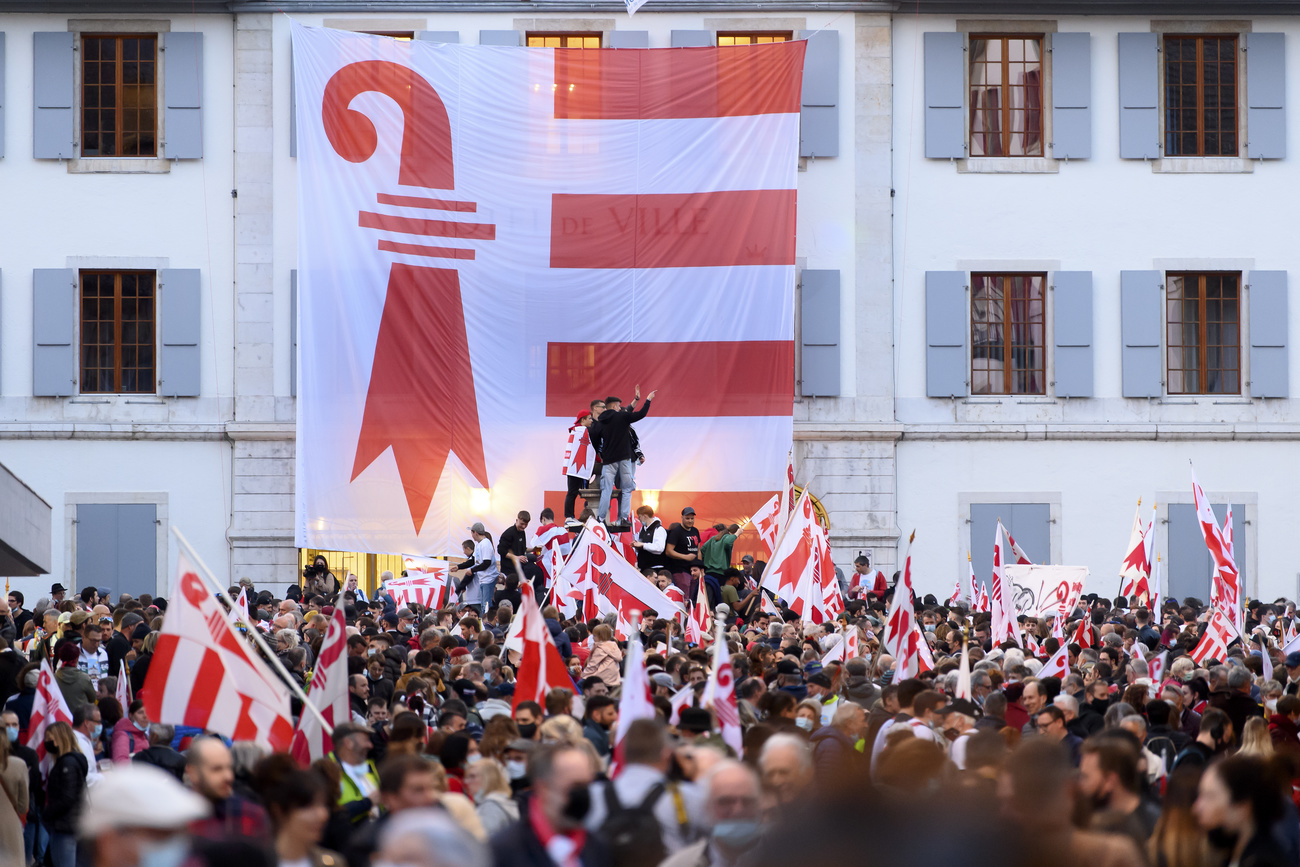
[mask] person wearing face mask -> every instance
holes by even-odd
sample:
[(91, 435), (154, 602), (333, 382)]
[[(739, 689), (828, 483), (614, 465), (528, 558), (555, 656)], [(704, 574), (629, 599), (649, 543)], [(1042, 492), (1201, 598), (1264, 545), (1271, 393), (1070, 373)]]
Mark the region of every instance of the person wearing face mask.
[(1079, 794), (1089, 801), (1092, 811), (1091, 827), (1095, 830), (1127, 835), (1144, 851), (1155, 829), (1160, 814), (1159, 807), (1141, 798), (1140, 745), (1135, 737), (1125, 730), (1116, 729), (1091, 737), (1080, 747)]
[(533, 784), (533, 794), (519, 821), (493, 837), (490, 843), (494, 864), (498, 867), (613, 867), (609, 851), (600, 836), (588, 833), (582, 825), (591, 807), (590, 786), (595, 776), (595, 770), (587, 752), (571, 744), (557, 743), (540, 746), (529, 760), (529, 775)]
[(46, 805), (43, 814), (43, 823), (49, 833), (49, 859), (53, 867), (73, 867), (76, 863), (76, 830), (83, 811), (83, 801), (86, 794), (89, 763), (79, 747), (73, 728), (62, 721), (50, 724), (45, 730), (43, 744), (47, 756), (53, 759), (46, 786)]
[(1206, 832), (1215, 857), (1213, 863), (1235, 867), (1282, 867), (1296, 863), (1293, 855), (1288, 855), (1273, 834), (1274, 826), (1283, 815), (1285, 796), (1290, 793), (1264, 760), (1254, 756), (1233, 756), (1209, 767), (1201, 778), (1193, 812), (1199, 824)]
[[(730, 867), (737, 864), (758, 845), (761, 837), (761, 791), (758, 777), (749, 766), (727, 759), (719, 762), (708, 771), (701, 782), (704, 793), (704, 820), (711, 829), (708, 837), (684, 849), (664, 862), (662, 867)], [(855, 704), (851, 709), (861, 713)]]
[[(864, 759), (857, 746), (866, 728), (866, 713), (857, 704), (845, 703), (837, 709), (830, 725), (823, 726), (812, 734), (810, 743), (813, 749), (816, 777), (822, 783), (841, 778), (850, 779), (861, 773), (860, 766)], [(926, 713), (932, 715), (933, 706)]]
[(97, 705), (87, 703), (73, 712), (72, 725), (77, 745), (88, 762), (88, 785), (93, 786), (103, 778), (96, 759), (97, 745), (103, 730), (102, 717)]
[(168, 773), (147, 765), (132, 764), (114, 769), (102, 782), (89, 792), (79, 825), (80, 836), (92, 856), (85, 862), (91, 867), (179, 867), (191, 857), (191, 841), (186, 829), (189, 823), (207, 817), (211, 808), (203, 798), (187, 790)]
[(512, 796), (517, 798), (531, 789), (531, 781), (528, 777), (527, 762), (536, 745), (535, 741), (518, 738), (508, 743), (502, 753), (502, 760), (510, 785)]
[(147, 711), (142, 700), (136, 699), (130, 703), (127, 717), (119, 721), (113, 728), (111, 756), (113, 761), (118, 763), (128, 761), (138, 753), (149, 747), (149, 731), (150, 725)]
[(542, 708), (537, 702), (527, 700), (518, 703), (514, 709), (514, 718), (520, 737), (526, 740), (536, 741), (538, 728), (543, 714)]

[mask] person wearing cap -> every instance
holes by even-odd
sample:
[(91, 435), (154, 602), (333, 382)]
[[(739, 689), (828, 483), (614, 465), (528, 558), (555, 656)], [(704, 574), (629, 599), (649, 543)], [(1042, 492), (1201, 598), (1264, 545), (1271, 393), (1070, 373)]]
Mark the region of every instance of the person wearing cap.
[(474, 552), (472, 557), (457, 565), (454, 570), (466, 572), (456, 588), (464, 604), (472, 604), (481, 609), (481, 613), (486, 614), (493, 600), (496, 582), (499, 575), (496, 555), (491, 538), (482, 522), (477, 522), (469, 528), (474, 542)]
[(170, 774), (145, 764), (132, 764), (116, 769), (89, 791), (79, 824), (79, 835), (93, 853), (87, 867), (145, 867), (149, 865), (179, 865), (190, 855), (191, 843), (187, 830), (190, 823), (206, 818), (212, 809), (204, 799), (180, 785)]
[(1300, 651), (1292, 651), (1284, 658), (1284, 666), (1286, 673), (1286, 681), (1284, 685), (1283, 694), (1300, 696)]
[[(600, 454), (602, 465), (600, 481), (601, 497), (597, 515), (599, 520), (607, 520), (616, 479), (620, 495), (618, 528), (625, 530), (630, 529), (631, 505), (631, 492), (636, 490), (634, 475), (634, 446), (632, 424), (646, 417), (655, 394), (652, 390), (640, 411), (630, 407), (624, 412), (621, 399), (616, 396), (606, 397), (605, 410), (599, 415)], [(640, 398), (639, 384), (633, 403)]]
[(327, 757), (339, 766), (341, 773), (338, 805), (355, 827), (371, 815), (377, 815), (376, 799), (379, 788), (379, 776), (374, 762), (368, 758), (372, 746), (371, 731), (365, 726), (353, 723), (346, 723), (335, 727), (333, 738), (334, 750)]
[(806, 667), (808, 694), (809, 699), (817, 701), (821, 708), (819, 722), (821, 726), (830, 726), (842, 700), (834, 691), (831, 677), (818, 665), (818, 670), (814, 673), (808, 672)]
[(980, 731), (975, 724), (977, 719), (982, 715), (978, 706), (968, 699), (955, 699), (939, 710), (945, 737), (951, 737), (951, 744), (949, 750), (950, 758), (959, 770), (966, 770), (966, 754), (970, 738)]
[[(581, 491), (587, 485), (593, 474), (597, 458), (591, 442), (590, 432), (594, 419), (592, 411), (584, 411), (579, 413), (570, 428), (564, 456), (564, 472), (567, 483), (567, 490), (564, 503), (564, 517), (566, 526), (576, 523), (574, 507)], [(593, 402), (593, 406), (599, 406), (603, 410), (603, 403)]]
[(666, 538), (665, 552), (673, 578), (673, 583), (689, 598), (691, 586), (690, 566), (698, 561), (700, 541), (700, 532), (695, 526), (696, 511), (692, 507), (688, 506), (681, 511), (681, 522), (675, 522), (669, 527)]
[(778, 691), (789, 693), (798, 701), (802, 701), (808, 697), (808, 690), (803, 681), (802, 670), (796, 661), (788, 657), (783, 657), (777, 662), (776, 669), (777, 674), (776, 687)]

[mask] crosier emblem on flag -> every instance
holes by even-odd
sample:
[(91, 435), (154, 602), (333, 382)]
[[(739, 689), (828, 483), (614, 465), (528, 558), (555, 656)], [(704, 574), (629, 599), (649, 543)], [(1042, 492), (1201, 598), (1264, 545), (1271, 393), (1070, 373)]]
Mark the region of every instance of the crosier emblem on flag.
[[(350, 719), (350, 702), (348, 686), (346, 621), (342, 608), (337, 608), (331, 617), (313, 673), (307, 698), (319, 711), (332, 728)], [(290, 753), (301, 764), (306, 765), (329, 754), (333, 749), (332, 737), (313, 713), (302, 713), (290, 747)]]
[[(294, 535), (301, 547), (438, 554), (474, 521), (505, 527), (520, 502), (538, 501), (555, 486), (555, 456), (576, 413), (596, 394), (616, 394), (641, 381), (660, 393), (637, 431), (646, 454), (665, 455), (637, 472), (641, 488), (675, 491), (674, 480), (689, 479), (695, 491), (751, 494), (778, 492), (793, 436), (795, 221), (803, 42), (679, 49), (539, 49), (408, 41), (293, 24), (299, 196), (298, 272), (300, 349)], [(573, 317), (573, 309), (632, 309), (637, 317)], [(674, 371), (708, 367), (706, 382), (686, 383)], [(676, 314), (690, 304), (689, 322)]]
[(45, 759), (44, 736), (46, 728), (53, 722), (65, 722), (71, 725), (72, 715), (55, 678), (53, 670), (48, 660), (42, 660), (37, 681), (36, 690), (28, 725), (27, 747), (36, 751), (40, 759)]

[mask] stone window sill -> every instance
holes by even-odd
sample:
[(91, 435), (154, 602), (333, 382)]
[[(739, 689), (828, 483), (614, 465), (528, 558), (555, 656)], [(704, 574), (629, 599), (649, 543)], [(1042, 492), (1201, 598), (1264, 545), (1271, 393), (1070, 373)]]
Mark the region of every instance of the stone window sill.
[(1014, 157), (1010, 158), (968, 158), (956, 161), (957, 173), (979, 173), (1002, 174), (1031, 173), (1057, 173), (1059, 169), (1059, 161), (1052, 158)]
[(170, 172), (172, 161), (161, 157), (154, 158), (142, 157), (131, 158), (93, 157), (91, 158), (72, 158), (67, 161), (67, 170), (69, 174), (94, 173), (158, 174)]
[(1166, 157), (1150, 161), (1153, 173), (1187, 173), (1191, 174), (1202, 173), (1208, 174), (1225, 173), (1253, 173), (1254, 163), (1250, 160), (1238, 157)]

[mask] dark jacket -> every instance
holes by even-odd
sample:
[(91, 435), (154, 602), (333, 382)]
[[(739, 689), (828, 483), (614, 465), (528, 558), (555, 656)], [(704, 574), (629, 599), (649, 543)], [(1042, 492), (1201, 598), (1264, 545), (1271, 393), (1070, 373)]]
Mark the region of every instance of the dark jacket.
[(631, 432), (631, 425), (645, 417), (652, 403), (647, 399), (640, 410), (624, 409), (617, 411), (606, 409), (599, 418), (601, 443), (600, 450), (602, 462), (607, 464), (623, 460), (631, 460), (634, 453)]
[(75, 834), (87, 785), (88, 761), (79, 750), (75, 749), (60, 756), (51, 769), (47, 787), (47, 802), (43, 817), (45, 825), (53, 833)]
[[(554, 867), (554, 862), (550, 857), (527, 818), (526, 808), (521, 819), (496, 834), (490, 841), (493, 864), (497, 867)], [(596, 834), (588, 834), (580, 856), (580, 863), (585, 867), (613, 867), (610, 854), (602, 838)]]
[(121, 663), (132, 648), (132, 642), (120, 632), (114, 632), (112, 636), (104, 645), (108, 656), (109, 666), (109, 673), (113, 676), (118, 676)]
[(843, 692), (845, 698), (866, 710), (870, 710), (880, 698), (881, 690), (867, 677), (848, 676), (845, 681)]
[(138, 695), (144, 688), (152, 655), (151, 653), (140, 653), (131, 668), (129, 673), (132, 690), (132, 695)]
[(502, 531), (498, 539), (497, 551), (499, 559), (499, 565), (502, 570), (514, 570), (506, 555), (512, 553), (521, 558), (526, 553), (527, 537), (527, 532), (518, 530), (512, 523), (508, 528)]
[(137, 753), (132, 757), (132, 761), (155, 766), (174, 775), (178, 781), (182, 781), (186, 760), (184, 755), (167, 745), (153, 745)]
[(820, 728), (812, 733), (810, 741), (813, 752), (816, 778), (823, 781), (838, 778), (850, 773), (852, 768), (862, 761), (862, 753), (857, 752), (855, 742), (839, 729), (828, 725)]
[(611, 748), (609, 734), (607, 730), (590, 719), (583, 721), (583, 735), (592, 745), (602, 758), (611, 754)]
[(1224, 689), (1212, 692), (1209, 699), (1210, 706), (1224, 711), (1232, 722), (1234, 742), (1240, 745), (1242, 733), (1246, 722), (1252, 716), (1263, 716), (1263, 708), (1247, 694), (1232, 689)]
[(1087, 735), (1094, 734), (1102, 729), (1104, 725), (1104, 709), (1098, 707), (1090, 701), (1082, 704), (1079, 709), (1078, 721), (1080, 726)]
[(566, 661), (573, 655), (571, 640), (558, 621), (553, 619), (548, 618), (544, 621), (561, 656)]

